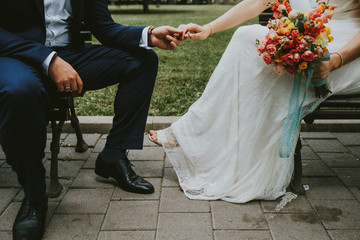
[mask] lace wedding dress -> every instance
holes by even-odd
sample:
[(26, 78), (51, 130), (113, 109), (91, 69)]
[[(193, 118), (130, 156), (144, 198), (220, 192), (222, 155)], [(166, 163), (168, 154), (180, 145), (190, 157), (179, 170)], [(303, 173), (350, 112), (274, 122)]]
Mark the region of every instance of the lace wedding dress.
[[(257, 54), (255, 40), (264, 38), (269, 29), (259, 25), (242, 26), (237, 30), (213, 73), (203, 94), (189, 109), (187, 113), (167, 129), (158, 132), (158, 136), (177, 174), (179, 182), (187, 197), (191, 199), (204, 199), (209, 200), (220, 199), (232, 202), (242, 203), (255, 199), (273, 200), (284, 194), (290, 181), (293, 170), (293, 157), (287, 158), (279, 158), (279, 144), (283, 125), (287, 114), (290, 94), (292, 87), (293, 77), (288, 74), (279, 76), (273, 71), (272, 66), (267, 66)], [(354, 35), (360, 31), (360, 5), (359, 0), (343, 0), (329, 1), (339, 5), (333, 18), (328, 25), (331, 29), (335, 40), (328, 47), (331, 52), (337, 50), (347, 43)], [(360, 93), (360, 58), (331, 73), (328, 78), (327, 83), (333, 94), (347, 94)], [(315, 99), (313, 90), (310, 86), (303, 108), (303, 115), (310, 113), (325, 99)], [(312, 7), (316, 7), (316, 0), (291, 0), (292, 8), (303, 11), (309, 11)], [(299, 126), (292, 145), (294, 150), (299, 132)]]

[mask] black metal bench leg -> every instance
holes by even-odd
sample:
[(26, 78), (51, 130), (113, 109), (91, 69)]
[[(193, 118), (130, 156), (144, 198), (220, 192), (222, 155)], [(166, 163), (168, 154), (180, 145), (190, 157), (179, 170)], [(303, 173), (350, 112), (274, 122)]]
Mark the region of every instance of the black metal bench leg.
[(71, 118), (70, 116), (71, 125), (75, 131), (77, 139), (77, 146), (75, 147), (75, 151), (83, 153), (84, 152), (88, 149), (88, 145), (86, 143), (83, 139), (82, 133), (79, 125), (79, 121), (76, 115), (76, 114), (73, 103), (70, 109), (71, 111)]
[(51, 152), (51, 158), (50, 179), (50, 184), (47, 193), (49, 198), (54, 198), (58, 197), (61, 193), (63, 187), (60, 183), (58, 179), (58, 156), (60, 148), (60, 137), (64, 123), (64, 121), (59, 121), (59, 123), (57, 126), (56, 121), (51, 121), (52, 135), (52, 140), (50, 148)]
[(296, 194), (300, 195), (304, 195), (305, 194), (305, 190), (302, 183), (302, 169), (301, 150), (302, 146), (301, 141), (299, 136), (295, 151), (294, 158), (294, 173), (293, 178), (290, 184), (290, 187), (292, 191)]

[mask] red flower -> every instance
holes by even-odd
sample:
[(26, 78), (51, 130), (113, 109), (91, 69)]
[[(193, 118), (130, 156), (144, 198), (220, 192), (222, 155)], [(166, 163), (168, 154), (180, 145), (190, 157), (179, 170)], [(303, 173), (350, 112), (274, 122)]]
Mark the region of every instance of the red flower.
[(268, 54), (267, 54), (263, 56), (263, 59), (265, 63), (269, 65), (270, 64), (272, 63), (272, 60), (270, 55)]
[(297, 30), (293, 30), (291, 33), (294, 38), (295, 38), (301, 33)]
[(314, 54), (313, 52), (308, 50), (309, 51), (305, 51), (301, 56), (301, 58), (305, 61), (306, 61), (310, 62), (314, 60)]
[(295, 63), (294, 59), (294, 55), (291, 53), (289, 53), (282, 56), (283, 61), (284, 61), (289, 65), (293, 65)]
[(257, 50), (258, 50), (259, 55), (260, 55), (265, 52), (266, 47), (265, 46), (264, 44), (260, 44)]
[(266, 49), (269, 54), (274, 54), (272, 53), (276, 52), (276, 50), (277, 50), (275, 45), (273, 44), (269, 44), (266, 48)]
[(301, 57), (299, 53), (295, 53), (293, 57), (294, 61), (295, 63), (296, 61), (296, 63), (300, 61)]

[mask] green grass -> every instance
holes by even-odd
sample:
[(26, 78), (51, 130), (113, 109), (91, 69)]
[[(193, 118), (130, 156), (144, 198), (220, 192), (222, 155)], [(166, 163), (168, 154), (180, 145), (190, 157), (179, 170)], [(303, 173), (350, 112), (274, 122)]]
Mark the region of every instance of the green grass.
[[(181, 43), (178, 49), (174, 51), (166, 51), (158, 49), (154, 49), (157, 53), (159, 57), (159, 70), (153, 95), (150, 108), (149, 115), (156, 116), (182, 115), (186, 112), (190, 105), (200, 97), (211, 75), (222, 55), (236, 28), (234, 28), (223, 32), (214, 34), (208, 39), (203, 41), (195, 40), (187, 40)], [(151, 25), (155, 26), (168, 25), (176, 27), (180, 24), (192, 22), (199, 24), (205, 24), (213, 20), (231, 8), (231, 5), (162, 5), (158, 8), (151, 4), (149, 14), (142, 14), (142, 5), (127, 6), (111, 7), (113, 17), (115, 21), (125, 25), (140, 25), (144, 26)], [(113, 86), (100, 90), (87, 92), (83, 98), (76, 99), (77, 111), (79, 115), (113, 115), (113, 100), (116, 92), (117, 86)], [(257, 23), (257, 19), (253, 19), (244, 24), (250, 24)]]

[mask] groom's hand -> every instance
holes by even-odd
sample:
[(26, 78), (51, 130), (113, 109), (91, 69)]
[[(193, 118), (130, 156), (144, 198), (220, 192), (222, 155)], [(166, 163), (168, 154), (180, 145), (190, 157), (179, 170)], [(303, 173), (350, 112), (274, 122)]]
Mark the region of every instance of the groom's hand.
[(154, 29), (151, 33), (148, 38), (148, 45), (154, 47), (156, 47), (167, 50), (175, 50), (180, 43), (180, 41), (175, 37), (181, 34), (181, 31), (180, 31), (175, 28), (168, 26), (162, 26)]

